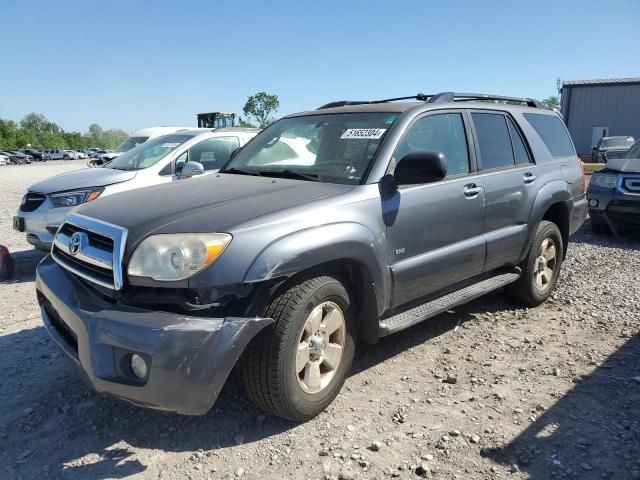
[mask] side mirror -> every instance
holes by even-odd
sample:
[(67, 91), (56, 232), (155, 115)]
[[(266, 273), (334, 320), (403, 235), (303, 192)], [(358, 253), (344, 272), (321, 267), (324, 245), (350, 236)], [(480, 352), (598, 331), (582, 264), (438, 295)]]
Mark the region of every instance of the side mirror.
[(201, 175), (205, 173), (204, 167), (201, 163), (193, 161), (188, 161), (183, 166), (180, 174), (180, 178), (183, 179), (190, 178), (194, 176)]
[(431, 183), (445, 179), (447, 172), (447, 167), (445, 155), (441, 152), (431, 151), (416, 151), (408, 154), (401, 159), (397, 164), (393, 175), (397, 185), (405, 185)]

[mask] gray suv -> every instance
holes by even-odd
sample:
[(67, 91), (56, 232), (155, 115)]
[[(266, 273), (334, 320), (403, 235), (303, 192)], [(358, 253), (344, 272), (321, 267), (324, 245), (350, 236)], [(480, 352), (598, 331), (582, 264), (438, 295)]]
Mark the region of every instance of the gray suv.
[(560, 116), (533, 100), (480, 95), (444, 93), (370, 102), (334, 102), (316, 110), (287, 116), (268, 127), (234, 155), (219, 173), (94, 200), (69, 215), (56, 234), (51, 252), (37, 267), (37, 295), (47, 331), (93, 389), (143, 406), (193, 415), (209, 411), (232, 368), (238, 363), (251, 398), (266, 412), (299, 422), (313, 417), (327, 407), (340, 391), (352, 363), (357, 341), (371, 343), (501, 287), (531, 308), (545, 301), (555, 287), (570, 235), (582, 225), (586, 214), (584, 171)]

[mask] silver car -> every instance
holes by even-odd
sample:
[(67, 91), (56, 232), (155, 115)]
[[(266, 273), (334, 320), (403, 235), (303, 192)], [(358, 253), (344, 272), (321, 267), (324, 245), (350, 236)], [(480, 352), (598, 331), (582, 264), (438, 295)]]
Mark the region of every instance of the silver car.
[(100, 197), (138, 188), (175, 181), (216, 171), (228, 161), (233, 151), (243, 146), (258, 133), (258, 129), (231, 128), (227, 129), (187, 129), (152, 139), (122, 154), (104, 168), (86, 168), (55, 176), (29, 187), (13, 220), (14, 229), (26, 233), (26, 240), (39, 250), (49, 251), (55, 234), (67, 214), (80, 205)]

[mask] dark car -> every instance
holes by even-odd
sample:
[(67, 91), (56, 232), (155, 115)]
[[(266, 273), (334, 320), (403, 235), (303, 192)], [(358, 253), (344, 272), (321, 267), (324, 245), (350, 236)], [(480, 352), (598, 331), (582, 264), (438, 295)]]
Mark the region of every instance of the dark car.
[(370, 344), (501, 287), (529, 308), (542, 304), (554, 291), (571, 236), (583, 223), (587, 211), (584, 170), (560, 115), (533, 100), (470, 94), (443, 93), (372, 102), (334, 102), (316, 110), (290, 115), (270, 125), (231, 157), (219, 173), (98, 198), (70, 213), (55, 235), (51, 254), (37, 266), (36, 290), (46, 330), (93, 389), (148, 407), (194, 415), (207, 413), (236, 363), (254, 403), (269, 413), (299, 422), (322, 412), (338, 394), (350, 369), (357, 340)]
[(11, 151), (0, 151), (0, 155), (1, 154), (8, 157), (10, 163), (15, 165), (19, 164), (23, 164), (26, 163), (26, 158), (24, 155)]
[(609, 160), (605, 168), (596, 172), (592, 175), (587, 194), (592, 231), (596, 234), (605, 234), (612, 231), (618, 235), (624, 234), (628, 232), (636, 232), (640, 230), (640, 141), (637, 141), (629, 150), (623, 159)]
[(43, 152), (38, 150), (30, 149), (20, 149), (19, 152), (24, 154), (26, 155), (30, 155), (33, 159), (33, 161), (41, 162), (46, 160)]
[(33, 159), (33, 156), (24, 153), (18, 150), (9, 151), (9, 153), (11, 153), (19, 157), (22, 161), (22, 163), (28, 164), (32, 163)]
[(592, 146), (592, 163), (606, 163), (607, 161), (612, 159), (623, 158), (627, 152), (634, 143), (634, 138), (630, 136), (614, 136), (610, 137), (602, 137), (595, 146)]

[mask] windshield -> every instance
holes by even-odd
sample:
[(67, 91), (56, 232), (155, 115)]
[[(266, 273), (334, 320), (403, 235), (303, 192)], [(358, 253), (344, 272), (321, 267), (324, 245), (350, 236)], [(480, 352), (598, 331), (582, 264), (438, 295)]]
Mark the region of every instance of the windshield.
[(190, 135), (171, 134), (158, 137), (143, 143), (131, 149), (114, 159), (107, 167), (110, 168), (125, 170), (138, 170), (150, 167), (155, 164), (166, 155), (185, 142), (194, 137)]
[(613, 138), (603, 139), (602, 144), (602, 148), (619, 148), (630, 147), (634, 143), (634, 139), (630, 137), (617, 137)]
[(362, 180), (385, 134), (398, 117), (399, 113), (342, 113), (288, 118), (278, 121), (261, 133), (237, 154), (224, 169), (223, 172), (294, 178), (304, 180), (334, 183), (357, 184)]
[(633, 145), (627, 153), (626, 153), (624, 158), (631, 159), (640, 159), (640, 140)]
[(149, 137), (140, 136), (138, 137), (128, 137), (116, 148), (115, 152), (125, 152), (147, 141)]

